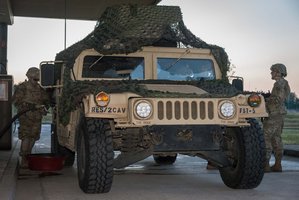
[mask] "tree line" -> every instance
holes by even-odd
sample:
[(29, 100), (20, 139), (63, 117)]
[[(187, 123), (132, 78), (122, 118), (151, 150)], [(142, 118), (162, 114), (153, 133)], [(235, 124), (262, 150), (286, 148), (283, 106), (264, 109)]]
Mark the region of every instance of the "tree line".
[(287, 109), (293, 110), (297, 110), (298, 112), (299, 108), (299, 100), (297, 96), (294, 92), (291, 92), (286, 102), (286, 105)]

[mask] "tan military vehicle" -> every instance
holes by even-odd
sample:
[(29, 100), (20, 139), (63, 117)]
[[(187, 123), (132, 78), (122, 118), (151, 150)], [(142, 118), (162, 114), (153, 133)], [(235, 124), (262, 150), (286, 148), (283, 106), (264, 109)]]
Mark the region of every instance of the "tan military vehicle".
[(122, 168), (146, 158), (152, 156), (158, 164), (173, 164), (178, 154), (182, 154), (200, 157), (209, 161), (218, 167), (223, 181), (230, 188), (256, 188), (262, 180), (264, 174), (265, 152), (265, 145), (262, 131), (256, 118), (267, 116), (264, 99), (261, 95), (245, 93), (234, 88), (242, 88), (242, 82), (238, 79), (233, 80), (233, 85), (229, 84), (225, 70), (219, 65), (213, 48), (176, 47), (161, 47), (161, 45), (147, 45), (127, 53), (101, 53), (93, 48), (85, 48), (72, 54), (70, 59), (60, 59), (58, 54), (55, 62), (41, 62), (41, 82), (43, 87), (52, 88), (54, 109), (53, 118), (53, 152), (63, 153), (67, 156), (66, 165), (73, 165), (76, 151), (77, 158), (78, 180), (82, 190), (87, 193), (101, 193), (108, 192), (113, 184), (113, 168)]

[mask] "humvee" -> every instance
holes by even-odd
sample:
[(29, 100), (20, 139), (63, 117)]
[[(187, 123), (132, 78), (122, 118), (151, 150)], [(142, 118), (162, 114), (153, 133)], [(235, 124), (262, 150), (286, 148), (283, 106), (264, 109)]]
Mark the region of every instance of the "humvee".
[[(163, 43), (153, 39), (152, 45), (144, 45), (129, 52), (120, 51), (110, 52), (111, 48), (117, 47), (122, 48), (127, 45), (119, 39), (106, 40), (101, 44), (104, 50), (110, 50), (101, 52), (94, 47), (75, 50), (71, 47), (71, 59), (67, 60), (57, 56), (55, 62), (41, 62), (41, 86), (51, 89), (53, 108), (52, 145), (54, 153), (63, 153), (66, 157), (65, 165), (73, 165), (76, 154), (79, 187), (86, 193), (104, 193), (109, 191), (112, 185), (114, 168), (123, 168), (153, 155), (155, 163), (161, 164), (174, 164), (178, 154), (197, 156), (206, 160), (217, 166), (224, 184), (231, 188), (249, 189), (257, 187), (262, 180), (264, 174), (265, 156), (265, 142), (258, 118), (267, 116), (264, 98), (260, 94), (244, 92), (238, 89), (243, 87), (241, 79), (234, 79), (230, 85), (225, 70), (220, 66), (214, 46), (208, 46), (204, 43), (203, 48), (186, 45), (182, 47), (175, 45), (167, 45), (174, 35), (165, 40), (164, 34)], [(136, 12), (128, 9), (135, 21), (139, 13), (138, 8)], [(89, 39), (93, 39), (98, 35), (94, 32)], [(177, 35), (188, 32), (179, 30)], [(109, 20), (102, 20), (101, 25)], [(130, 44), (134, 44), (134, 36)], [(172, 25), (170, 31), (175, 30)], [(116, 40), (118, 45), (113, 45)]]

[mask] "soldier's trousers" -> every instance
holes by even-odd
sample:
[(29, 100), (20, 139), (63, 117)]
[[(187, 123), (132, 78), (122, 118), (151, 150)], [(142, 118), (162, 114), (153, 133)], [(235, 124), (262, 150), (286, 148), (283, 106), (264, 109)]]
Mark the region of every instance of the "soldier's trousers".
[(283, 155), (283, 145), (281, 136), (284, 123), (285, 115), (271, 115), (263, 121), (264, 137), (265, 137), (267, 156), (267, 160), (269, 161), (271, 157), (272, 151), (274, 152), (275, 159), (281, 159)]
[(38, 111), (30, 111), (19, 117), (19, 121), (20, 125), (18, 131), (19, 136), (18, 134), (20, 140), (22, 140), (26, 138), (31, 138), (35, 140), (39, 140), (40, 136), (42, 119), (42, 114)]

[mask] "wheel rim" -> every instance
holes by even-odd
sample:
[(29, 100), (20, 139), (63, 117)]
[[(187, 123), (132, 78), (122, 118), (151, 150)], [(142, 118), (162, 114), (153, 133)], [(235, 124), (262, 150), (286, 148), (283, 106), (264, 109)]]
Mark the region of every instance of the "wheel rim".
[(236, 133), (232, 130), (230, 130), (226, 138), (227, 148), (227, 153), (228, 159), (231, 165), (228, 167), (232, 170), (236, 170), (238, 165), (239, 165), (239, 155), (240, 153), (238, 149), (239, 144), (238, 140), (236, 136)]

